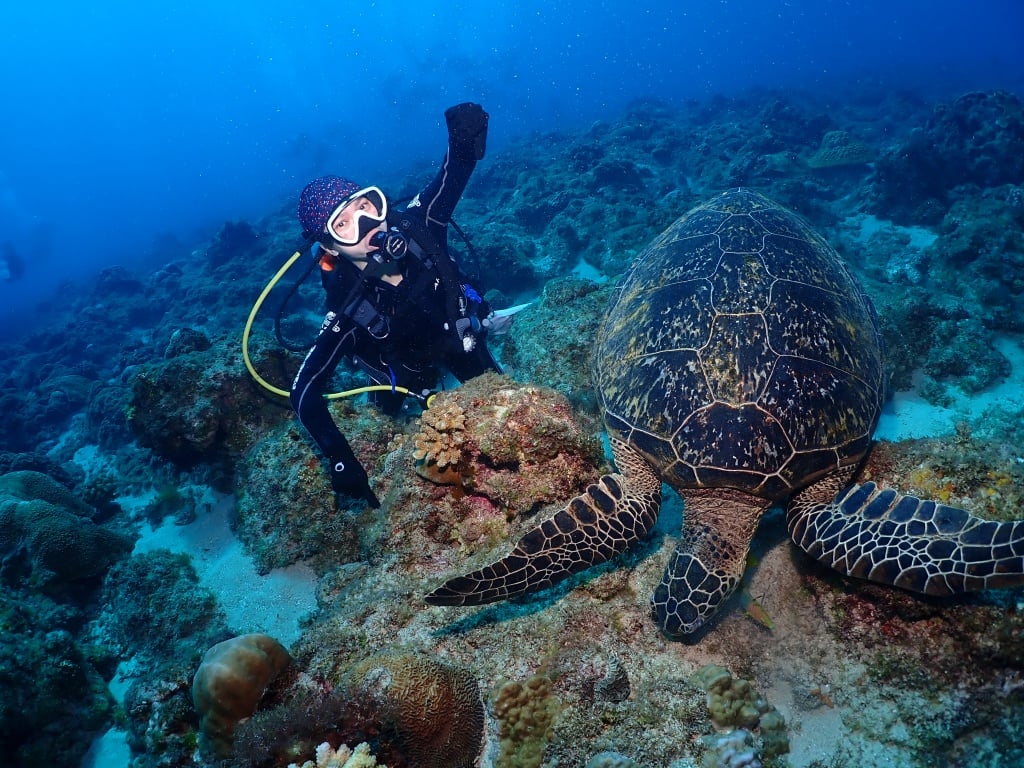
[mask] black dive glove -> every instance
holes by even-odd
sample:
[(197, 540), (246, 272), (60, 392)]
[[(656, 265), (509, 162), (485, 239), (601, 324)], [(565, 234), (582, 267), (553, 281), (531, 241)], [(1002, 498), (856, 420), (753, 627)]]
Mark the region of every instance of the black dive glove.
[(367, 474), (352, 451), (347, 442), (343, 440), (342, 446), (329, 457), (329, 472), (332, 488), (336, 493), (350, 497), (365, 500), (373, 509), (380, 508), (380, 503), (369, 485)]
[(483, 109), (481, 105), (469, 101), (449, 108), (445, 112), (449, 135), (449, 143), (454, 154), (462, 160), (480, 161), (485, 155), (489, 115)]

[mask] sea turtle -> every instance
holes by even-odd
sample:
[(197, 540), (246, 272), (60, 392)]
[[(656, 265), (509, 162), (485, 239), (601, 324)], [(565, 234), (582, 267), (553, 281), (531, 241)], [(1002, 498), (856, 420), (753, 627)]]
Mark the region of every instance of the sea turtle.
[(1024, 522), (988, 523), (952, 507), (876, 488), (873, 483), (847, 486), (868, 450), (883, 405), (885, 377), (877, 320), (870, 301), (833, 248), (796, 215), (754, 191), (735, 188), (684, 214), (638, 256), (615, 292), (598, 338), (593, 372), (618, 473), (605, 475), (553, 516), (525, 534), (508, 556), (473, 573), (450, 580), (425, 597), (433, 605), (469, 605), (491, 602), (551, 585), (571, 574), (611, 558), (648, 533), (660, 510), (662, 481), (677, 490), (685, 500), (684, 524), (678, 545), (651, 600), (654, 618), (669, 636), (689, 636), (707, 623), (743, 576), (750, 541), (761, 515), (775, 502), (786, 502), (788, 530), (797, 544), (819, 561), (850, 575), (933, 595), (1024, 584)]

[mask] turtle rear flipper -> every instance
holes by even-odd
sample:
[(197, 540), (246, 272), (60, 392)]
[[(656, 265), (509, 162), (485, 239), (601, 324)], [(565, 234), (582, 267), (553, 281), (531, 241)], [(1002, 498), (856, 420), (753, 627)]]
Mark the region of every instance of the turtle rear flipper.
[(426, 602), (436, 605), (479, 605), (542, 589), (557, 583), (575, 573), (610, 559), (646, 535), (654, 525), (661, 505), (660, 480), (647, 465), (632, 449), (613, 440), (614, 457), (625, 474), (604, 475), (552, 517), (524, 535), (510, 554), (495, 563), (463, 576), (451, 579), (424, 597)]
[(793, 540), (814, 558), (842, 573), (931, 595), (946, 595), (988, 588), (1009, 587), (1024, 584), (1024, 521), (1005, 522), (985, 521), (965, 511), (932, 501), (878, 489), (873, 482), (850, 486), (828, 502), (815, 501), (814, 485), (809, 489), (811, 498), (795, 498), (786, 515)]

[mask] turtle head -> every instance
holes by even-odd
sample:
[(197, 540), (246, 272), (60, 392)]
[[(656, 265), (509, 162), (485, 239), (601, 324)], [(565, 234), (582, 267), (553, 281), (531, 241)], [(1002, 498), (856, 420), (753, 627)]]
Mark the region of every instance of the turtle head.
[(664, 632), (672, 638), (684, 638), (697, 632), (711, 620), (739, 584), (744, 574), (750, 544), (756, 525), (771, 502), (734, 489), (717, 488), (689, 491), (685, 497), (684, 524), (680, 540), (651, 599), (652, 615)]
[(694, 553), (677, 548), (665, 571), (661, 582), (652, 595), (651, 606), (653, 618), (667, 636), (677, 639), (685, 638), (698, 632), (711, 620), (739, 582), (743, 570), (735, 574), (707, 568)]

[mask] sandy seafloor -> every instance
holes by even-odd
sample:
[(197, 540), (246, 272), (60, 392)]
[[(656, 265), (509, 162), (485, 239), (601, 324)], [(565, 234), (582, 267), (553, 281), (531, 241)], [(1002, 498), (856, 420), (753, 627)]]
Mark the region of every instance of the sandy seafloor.
[[(803, 672), (804, 660), (831, 661), (837, 674), (825, 686), (832, 690), (859, 679), (864, 671), (837, 658), (825, 659), (841, 650), (837, 641), (827, 635), (817, 614), (801, 612), (801, 604), (784, 598), (801, 588), (790, 557), (791, 542), (776, 531), (770, 548), (764, 551), (747, 588), (773, 616), (774, 626), (767, 641), (776, 646), (773, 686), (761, 692), (786, 717), (791, 749), (788, 758), (791, 768), (804, 768), (832, 754), (857, 755), (862, 768), (899, 768), (919, 765), (906, 755), (865, 735), (885, 732), (890, 741), (899, 742), (902, 726), (898, 709), (881, 704), (855, 713), (850, 707), (818, 707), (809, 712), (795, 705), (793, 683)], [(239, 632), (261, 631), (275, 637), (287, 647), (301, 636), (300, 620), (315, 610), (317, 581), (313, 571), (301, 563), (260, 576), (228, 526), (233, 498), (207, 492), (205, 509), (194, 523), (179, 527), (168, 517), (158, 529), (147, 528), (136, 544), (134, 555), (161, 548), (190, 554), (201, 581), (216, 593), (231, 626)], [(948, 408), (929, 404), (913, 390), (896, 392), (885, 407), (875, 438), (888, 441), (952, 435), (958, 420), (978, 421), (992, 407), (1014, 408), (1024, 400), (1024, 340), (1002, 336), (997, 346), (1012, 364), (1012, 373), (1002, 383), (970, 397), (959, 393)], [(95, 742), (81, 768), (118, 768), (129, 765), (130, 756), (124, 733), (113, 728)], [(669, 490), (658, 527), (676, 527), (680, 516), (679, 500)], [(110, 688), (120, 704), (131, 673), (131, 665), (123, 663)], [(126, 507), (146, 505), (148, 497), (122, 497), (118, 501)], [(862, 730), (850, 731), (859, 717), (872, 722)], [(93, 455), (85, 450), (75, 459), (88, 464)]]

